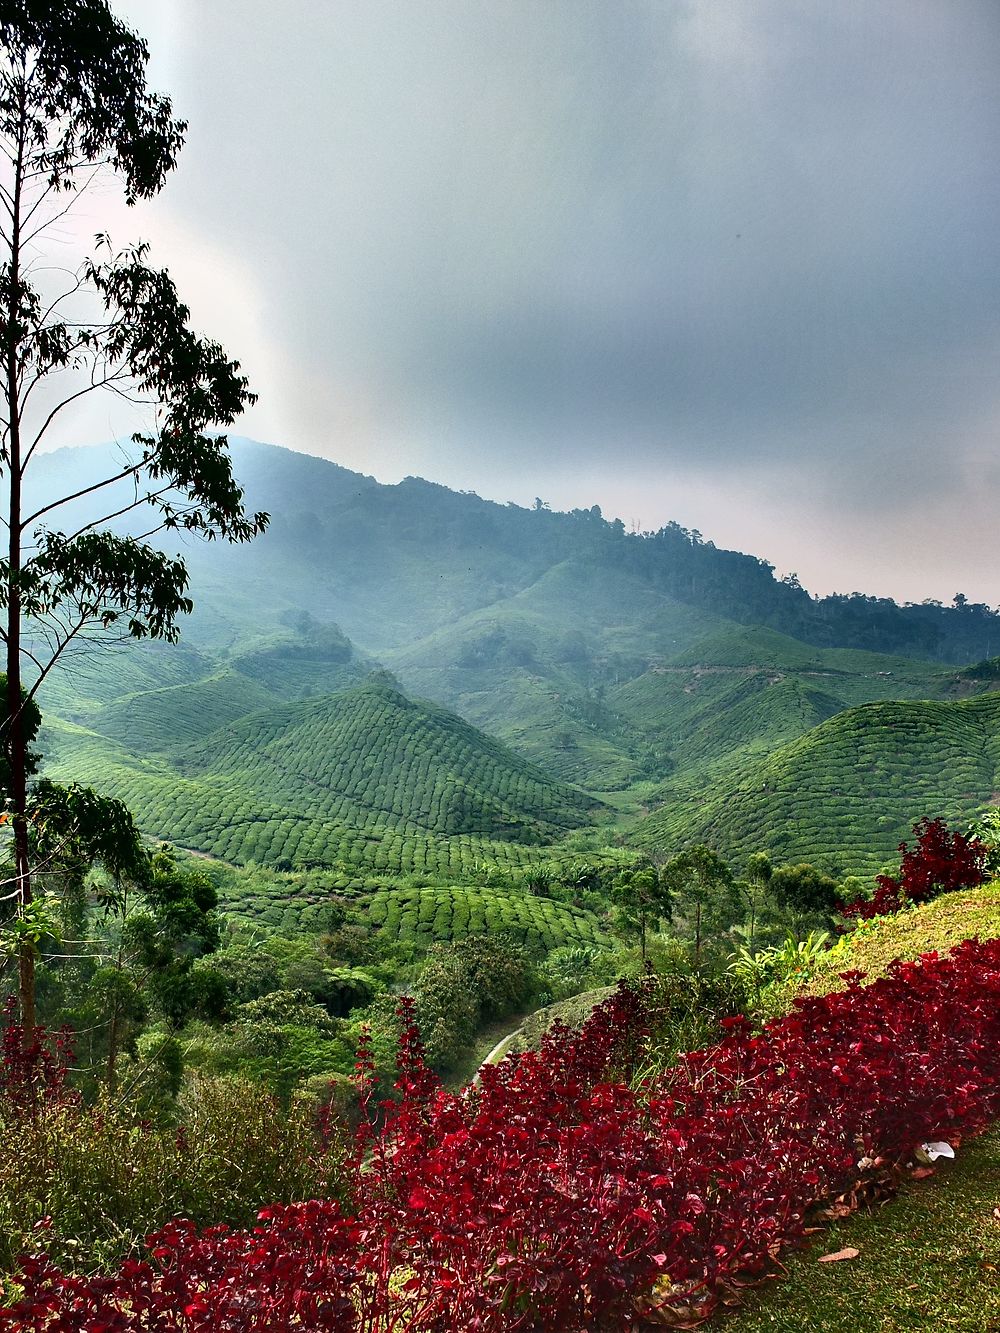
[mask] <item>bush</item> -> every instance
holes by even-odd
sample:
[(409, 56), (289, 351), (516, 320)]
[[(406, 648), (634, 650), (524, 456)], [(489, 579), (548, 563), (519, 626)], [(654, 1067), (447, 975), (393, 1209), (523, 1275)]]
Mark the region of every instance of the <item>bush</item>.
[[(767, 1272), (778, 1249), (802, 1237), (812, 1206), (906, 1162), (922, 1140), (968, 1136), (1000, 1113), (1000, 941), (970, 941), (946, 957), (896, 964), (887, 977), (864, 989), (856, 972), (846, 992), (801, 1001), (793, 1013), (756, 1036), (743, 1018), (726, 1019), (726, 1039), (636, 1088), (622, 1081), (637, 1059), (649, 1016), (645, 994), (622, 988), (593, 1014), (577, 1037), (557, 1028), (538, 1051), (483, 1069), (477, 1086), (455, 1096), (444, 1092), (423, 1065), (411, 1000), (403, 1000), (398, 1087), (402, 1099), (378, 1132), (363, 1124), (352, 1163), (352, 1214), (329, 1201), (267, 1208), (252, 1231), (198, 1233), (192, 1224), (172, 1223), (152, 1243), (149, 1262), (128, 1265), (106, 1282), (73, 1279), (42, 1258), (28, 1263), (18, 1277), (25, 1299), (0, 1314), (0, 1329), (29, 1333), (73, 1333), (92, 1324), (119, 1333), (169, 1327), (179, 1333), (225, 1328), (231, 1333), (289, 1327), (382, 1333), (391, 1328), (487, 1333), (633, 1327), (652, 1309), (690, 1321), (707, 1313), (734, 1277)], [(363, 1104), (371, 1111), (370, 1063), (363, 1051), (359, 1063)]]
[[(25, 1080), (19, 1026), (9, 1023), (4, 1034), (4, 1060), (0, 1068), (0, 1271), (10, 1272), (20, 1254), (37, 1246), (41, 1227), (48, 1251), (73, 1270), (103, 1266), (140, 1251), (144, 1236), (181, 1214), (201, 1225), (223, 1223), (250, 1225), (263, 1203), (337, 1191), (344, 1146), (320, 1131), (312, 1104), (302, 1101), (283, 1111), (277, 1099), (249, 1081), (199, 1078), (186, 1088), (179, 1104), (180, 1127), (154, 1127), (129, 1108), (109, 1099), (89, 1107), (65, 1090), (61, 1074), (67, 1052), (46, 1056), (44, 1039), (39, 1043), (32, 1076)], [(33, 1089), (30, 1099), (23, 1094), (26, 1085)]]
[(978, 886), (987, 880), (989, 873), (989, 849), (975, 837), (949, 832), (944, 820), (925, 817), (912, 826), (917, 845), (911, 850), (905, 842), (898, 845), (902, 857), (898, 875), (878, 875), (876, 892), (871, 899), (859, 898), (842, 909), (844, 916), (865, 919), (898, 911), (905, 902), (922, 903), (945, 892)]

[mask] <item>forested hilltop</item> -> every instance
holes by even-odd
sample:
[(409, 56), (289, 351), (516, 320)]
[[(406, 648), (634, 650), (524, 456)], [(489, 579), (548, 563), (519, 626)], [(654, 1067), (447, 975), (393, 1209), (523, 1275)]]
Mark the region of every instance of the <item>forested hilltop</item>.
[[(261, 584), (273, 609), (303, 606), (323, 620), (335, 620), (364, 647), (383, 652), (414, 641), (464, 615), (500, 607), (567, 563), (602, 583), (621, 583), (630, 604), (644, 589), (703, 613), (748, 625), (765, 625), (820, 647), (848, 647), (963, 664), (1000, 652), (1000, 616), (985, 604), (968, 602), (960, 593), (949, 607), (931, 601), (903, 604), (859, 591), (814, 598), (791, 576), (779, 580), (767, 559), (722, 548), (672, 521), (654, 532), (629, 533), (620, 519), (606, 520), (598, 507), (556, 513), (540, 500), (532, 510), (488, 500), (412, 476), (390, 486), (327, 461), (271, 445), (233, 439), (234, 462), (250, 508), (266, 508), (271, 515), (270, 530), (240, 553), (191, 550), (190, 560), (199, 584), (237, 594), (226, 620), (234, 620), (246, 603), (245, 589), (232, 588), (233, 577)], [(83, 480), (92, 474), (94, 450), (58, 450), (43, 461), (65, 490), (77, 470)], [(515, 657), (532, 652), (529, 641), (496, 644)], [(34, 481), (44, 495), (45, 467)]]

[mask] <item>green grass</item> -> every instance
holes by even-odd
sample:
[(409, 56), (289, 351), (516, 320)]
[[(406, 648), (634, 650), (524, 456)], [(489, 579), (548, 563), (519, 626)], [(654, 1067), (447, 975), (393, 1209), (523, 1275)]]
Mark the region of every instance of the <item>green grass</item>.
[[(1000, 1222), (992, 1214), (1000, 1202), (1000, 1125), (959, 1147), (956, 1161), (938, 1160), (935, 1178), (906, 1184), (896, 1199), (865, 1209), (816, 1235), (809, 1249), (781, 1257), (788, 1274), (749, 1293), (745, 1308), (731, 1317), (717, 1316), (710, 1326), (738, 1333), (797, 1333), (801, 1330), (836, 1333), (929, 1329), (987, 1333), (1000, 1327)], [(891, 917), (877, 919), (847, 939), (803, 986), (785, 989), (776, 999), (778, 1009), (786, 1010), (795, 994), (823, 994), (844, 987), (840, 972), (858, 967), (871, 982), (886, 974), (893, 959), (909, 960), (933, 949), (943, 953), (966, 938), (1000, 938), (1000, 880), (979, 888), (955, 892)], [(818, 1263), (818, 1256), (847, 1247), (859, 1249), (859, 1259), (828, 1265)]]
[[(1000, 1198), (1000, 1125), (959, 1147), (955, 1162), (939, 1161), (934, 1178), (908, 1184), (894, 1200), (846, 1219), (815, 1236), (809, 1249), (782, 1259), (788, 1275), (749, 1293), (743, 1310), (730, 1317), (717, 1316), (710, 1326), (744, 1333), (898, 1333), (902, 1330), (947, 1330), (953, 1333), (996, 1333), (1000, 1328), (1000, 1222), (993, 1214)], [(851, 1246), (861, 1252), (856, 1260), (822, 1265), (818, 1257)]]
[(838, 974), (853, 969), (864, 971), (871, 982), (887, 974), (890, 963), (895, 959), (912, 960), (930, 951), (946, 952), (964, 940), (977, 936), (982, 939), (1000, 938), (1000, 880), (987, 885), (946, 894), (930, 902), (886, 918), (878, 918), (849, 935), (813, 972), (812, 978), (802, 989), (803, 993), (820, 995), (843, 989), (845, 985)]

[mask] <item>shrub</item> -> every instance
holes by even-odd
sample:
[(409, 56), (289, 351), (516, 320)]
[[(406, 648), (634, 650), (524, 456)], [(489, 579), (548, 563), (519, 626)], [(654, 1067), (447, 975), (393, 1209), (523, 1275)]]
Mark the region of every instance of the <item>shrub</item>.
[[(154, 1329), (237, 1333), (294, 1327), (371, 1333), (447, 1329), (460, 1333), (633, 1327), (652, 1310), (700, 1317), (735, 1276), (767, 1272), (779, 1248), (802, 1237), (811, 1206), (905, 1162), (922, 1140), (968, 1136), (1000, 1113), (1000, 941), (966, 941), (949, 956), (893, 965), (889, 976), (863, 989), (857, 972), (846, 992), (799, 1001), (793, 1013), (756, 1036), (740, 1016), (725, 1020), (726, 1038), (635, 1089), (623, 1081), (639, 1054), (649, 1015), (646, 994), (624, 988), (597, 1009), (576, 1037), (556, 1028), (538, 1051), (485, 1068), (476, 1087), (456, 1095), (445, 1093), (424, 1066), (411, 1000), (404, 1000), (397, 1084), (401, 1098), (378, 1130), (362, 1124), (353, 1158), (351, 1207), (323, 1201), (264, 1209), (253, 1231), (198, 1230), (189, 1223), (171, 1223), (152, 1243), (149, 1262), (127, 1264), (109, 1280), (70, 1278), (44, 1258), (28, 1260), (18, 1278), (25, 1298), (0, 1315), (0, 1329), (29, 1333), (75, 1333), (88, 1326), (120, 1333)], [(364, 1050), (358, 1059), (362, 1104), (373, 1117), (370, 1057)]]
[(41, 1226), (49, 1252), (72, 1268), (105, 1265), (141, 1250), (144, 1235), (182, 1214), (200, 1225), (223, 1222), (249, 1226), (263, 1203), (337, 1191), (344, 1146), (318, 1126), (312, 1103), (294, 1103), (286, 1112), (275, 1097), (245, 1080), (199, 1078), (186, 1088), (180, 1103), (181, 1127), (156, 1127), (138, 1117), (134, 1110), (110, 1099), (89, 1107), (65, 1088), (64, 1078), (69, 1052), (63, 1037), (54, 1051), (44, 1032), (25, 1050), (19, 1025), (7, 1023), (0, 1049), (0, 1269), (9, 1273), (19, 1254), (36, 1244)]
[(898, 911), (906, 901), (921, 903), (946, 892), (980, 885), (988, 879), (989, 851), (976, 837), (949, 832), (944, 820), (925, 817), (912, 826), (917, 845), (911, 850), (905, 842), (899, 845), (901, 863), (897, 876), (879, 875), (876, 880), (876, 891), (871, 899), (859, 898), (842, 909), (844, 916), (865, 919)]

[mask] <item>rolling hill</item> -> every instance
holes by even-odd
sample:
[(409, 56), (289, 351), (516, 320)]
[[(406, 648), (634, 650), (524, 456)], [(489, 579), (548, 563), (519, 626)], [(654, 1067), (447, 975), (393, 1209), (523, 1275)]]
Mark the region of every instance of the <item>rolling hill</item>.
[(915, 701), (875, 702), (840, 712), (800, 737), (769, 752), (716, 768), (711, 782), (683, 780), (661, 790), (662, 805), (632, 829), (631, 841), (646, 848), (666, 850), (691, 842), (707, 842), (738, 858), (761, 849), (782, 860), (810, 860), (837, 874), (873, 872), (892, 857), (898, 843), (909, 836), (911, 823), (920, 815), (945, 815), (953, 822), (967, 819), (1000, 799), (1000, 695), (991, 693), (955, 702)]
[(376, 680), (348, 691), (254, 712), (192, 742), (146, 755), (81, 726), (51, 724), (44, 738), (52, 776), (89, 782), (127, 802), (146, 832), (238, 864), (253, 861), (277, 867), (337, 865), (353, 870), (459, 876), (481, 861), (518, 866), (570, 830), (588, 824), (599, 805), (585, 794), (549, 778), (524, 759), (444, 709), (408, 699), (389, 684)]
[[(703, 837), (734, 856), (757, 845), (858, 870), (879, 864), (919, 814), (939, 812), (956, 819), (990, 799), (988, 704), (976, 698), (1000, 684), (993, 668), (950, 665), (989, 654), (1000, 619), (985, 606), (905, 606), (858, 594), (820, 599), (776, 578), (767, 561), (716, 547), (672, 523), (655, 533), (631, 534), (593, 509), (562, 514), (498, 504), (412, 477), (390, 487), (320, 459), (237, 439), (233, 454), (250, 506), (272, 512), (272, 529), (248, 548), (187, 546), (196, 609), (179, 648), (143, 643), (73, 661), (43, 685), (47, 771), (125, 797), (149, 831), (242, 864), (342, 866), (345, 879), (376, 871), (459, 877), (477, 864), (521, 865), (592, 819), (594, 793), (619, 811), (626, 843), (664, 848)], [(52, 454), (61, 484), (88, 476), (101, 450)], [(380, 665), (389, 668), (410, 698), (383, 684), (362, 684)]]

